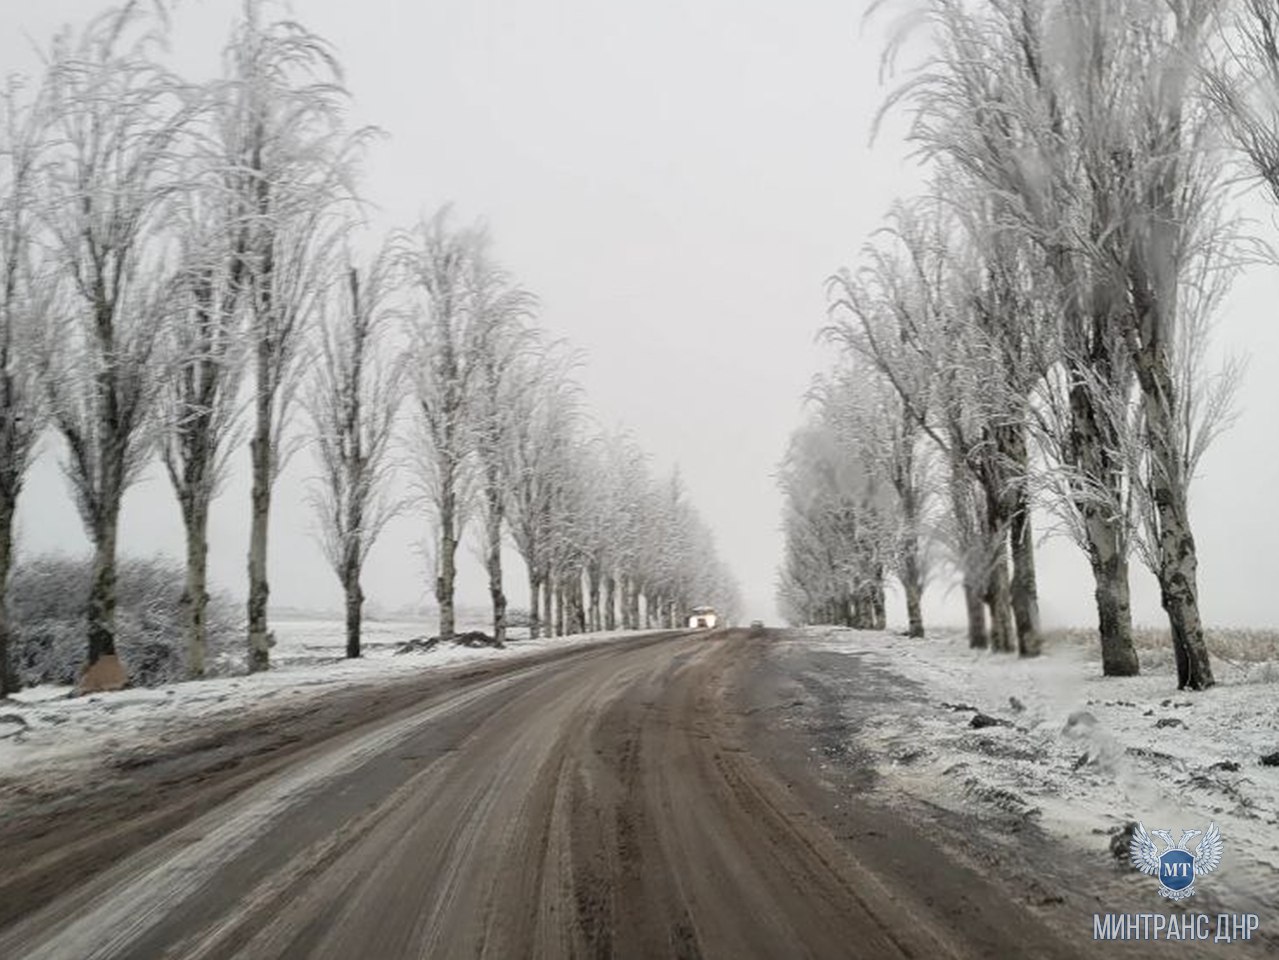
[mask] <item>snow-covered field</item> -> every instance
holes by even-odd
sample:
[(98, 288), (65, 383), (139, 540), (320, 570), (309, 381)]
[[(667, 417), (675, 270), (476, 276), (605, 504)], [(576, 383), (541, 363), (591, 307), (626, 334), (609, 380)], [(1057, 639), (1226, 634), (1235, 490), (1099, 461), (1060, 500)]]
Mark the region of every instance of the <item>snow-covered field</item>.
[[(1218, 822), (1229, 851), (1218, 879), (1262, 902), (1279, 902), (1279, 767), (1262, 765), (1261, 757), (1279, 751), (1279, 671), (1271, 661), (1213, 662), (1218, 685), (1202, 693), (1178, 693), (1170, 655), (1142, 650), (1143, 676), (1103, 679), (1096, 649), (1073, 641), (1053, 644), (1041, 658), (1029, 660), (971, 650), (958, 631), (921, 641), (893, 635), (811, 627), (803, 635), (813, 648), (850, 655), (921, 685), (903, 695), (901, 712), (872, 721), (858, 733), (858, 746), (870, 749), (888, 783), (931, 803), (980, 815), (1031, 818), (1057, 838), (1095, 852), (1109, 833), (1131, 820), (1143, 821), (1148, 828), (1205, 829), (1210, 820)], [(974, 728), (978, 711), (1003, 723)]]
[(69, 687), (45, 686), (25, 690), (0, 706), (0, 782), (39, 777), (41, 784), (74, 783), (110, 756), (188, 733), (255, 710), (272, 709), (287, 701), (297, 704), (351, 686), (369, 685), (458, 664), (524, 656), (548, 649), (603, 642), (635, 632), (598, 633), (529, 641), (526, 630), (519, 630), (505, 649), (459, 647), (445, 644), (424, 652), (395, 653), (401, 642), (430, 633), (421, 622), (367, 622), (363, 630), (363, 658), (346, 661), (344, 623), (331, 620), (277, 620), (271, 622), (276, 638), (271, 671), (252, 675), (228, 676), (149, 689), (139, 688), (75, 698)]

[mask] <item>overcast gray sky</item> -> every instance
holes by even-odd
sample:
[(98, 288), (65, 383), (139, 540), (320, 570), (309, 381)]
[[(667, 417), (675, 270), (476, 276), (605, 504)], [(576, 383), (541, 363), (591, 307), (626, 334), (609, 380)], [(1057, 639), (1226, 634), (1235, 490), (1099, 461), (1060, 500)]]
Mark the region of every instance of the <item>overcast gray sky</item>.
[[(625, 5), (577, 0), (307, 0), (292, 4), (295, 15), (339, 47), (359, 122), (378, 124), (390, 135), (370, 152), (363, 189), (386, 226), (402, 225), (450, 200), (461, 218), (488, 221), (501, 259), (542, 299), (541, 324), (582, 348), (588, 405), (604, 425), (627, 425), (663, 470), (676, 464), (743, 587), (749, 616), (774, 619), (773, 580), (781, 545), (774, 468), (801, 413), (800, 396), (827, 355), (813, 340), (825, 314), (824, 278), (855, 256), (895, 196), (911, 192), (919, 181), (893, 123), (870, 148), (870, 123), (886, 92), (877, 79), (882, 30), (861, 27), (864, 0), (657, 0)], [(1239, 424), (1206, 456), (1194, 498), (1204, 609), (1212, 624), (1279, 624), (1276, 416), (1279, 411), (1279, 275), (1260, 267), (1239, 283), (1222, 316), (1219, 343), (1251, 355)], [(337, 607), (339, 587), (313, 545), (303, 491), (310, 464), (302, 453), (280, 481), (271, 534), (272, 602), (289, 606)], [(51, 436), (22, 497), (19, 549), (83, 551), (88, 547), (57, 467), (58, 442)], [(408, 517), (389, 530), (366, 568), (365, 591), (376, 605), (397, 606), (426, 598), (425, 566), (412, 547), (426, 534), (426, 519)], [(1088, 570), (1080, 552), (1059, 538), (1040, 552), (1040, 591), (1046, 623), (1095, 625)], [(180, 524), (168, 482), (155, 470), (125, 501), (124, 550), (181, 554)], [(47, 0), (37, 5), (6, 4), (0, 22), (0, 63), (20, 71), (35, 63), (30, 43), (101, 8), (89, 0)], [(249, 521), (246, 449), (213, 515), (211, 572), (220, 584), (242, 593)], [(173, 50), (195, 77), (211, 72), (237, 0), (186, 0)], [(1134, 564), (1134, 613), (1139, 623), (1161, 621), (1154, 581)], [(934, 585), (925, 601), (935, 620), (962, 622), (959, 599)], [(465, 602), (485, 599), (480, 565), (468, 553), (460, 589)], [(522, 567), (510, 577), (512, 595), (523, 604)]]

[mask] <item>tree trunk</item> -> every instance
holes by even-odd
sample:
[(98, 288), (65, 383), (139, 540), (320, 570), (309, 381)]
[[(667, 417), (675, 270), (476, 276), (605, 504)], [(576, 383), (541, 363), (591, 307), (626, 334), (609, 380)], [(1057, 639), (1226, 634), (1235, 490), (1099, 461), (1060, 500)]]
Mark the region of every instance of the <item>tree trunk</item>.
[(560, 632), (562, 636), (572, 635), (575, 617), (574, 610), (574, 592), (571, 580), (561, 577), (558, 583), (558, 592), (559, 606), (558, 615), (560, 622)]
[(1178, 689), (1203, 690), (1215, 683), (1199, 617), (1197, 602), (1194, 596), (1194, 549), (1192, 544), (1187, 554), (1188, 571), (1184, 576), (1175, 568), (1161, 576), (1161, 602), (1169, 618), (1178, 680)]
[(488, 559), (489, 590), (492, 603), (494, 638), (498, 645), (505, 644), (507, 632), (507, 601), (504, 593), (501, 557), (500, 526), (496, 526), (494, 531), (490, 531)]
[(972, 479), (967, 466), (959, 457), (952, 453), (948, 486), (957, 532), (957, 544), (962, 560), (963, 587), (967, 618), (968, 635), (970, 648), (985, 649), (990, 645), (983, 602), (988, 578), (980, 544), (980, 523), (973, 498)]
[(455, 620), (454, 591), (456, 574), (455, 557), (457, 546), (455, 527), (456, 519), (455, 492), (450, 478), (446, 483), (441, 500), (439, 569), (436, 581), (436, 596), (439, 620), (439, 636), (442, 641), (451, 641), (455, 635)]
[(586, 593), (585, 578), (581, 570), (575, 572), (571, 583), (573, 626), (572, 632), (576, 634), (587, 632), (587, 624), (586, 620), (588, 607)]
[(1088, 555), (1094, 578), (1104, 676), (1136, 676), (1139, 672), (1139, 663), (1132, 636), (1128, 559), (1121, 546), (1115, 524), (1099, 514), (1095, 508), (1090, 508), (1086, 521), (1089, 543)]
[(990, 648), (996, 652), (1012, 652), (1016, 647), (1011, 605), (1008, 564), (1008, 505), (1003, 487), (1006, 479), (996, 460), (988, 459), (983, 462), (980, 477), (980, 484), (984, 497), (984, 543), (987, 582), (983, 594), (990, 613)]
[(359, 581), (359, 571), (358, 566), (354, 568), (348, 567), (344, 584), (346, 615), (346, 658), (357, 658), (361, 657), (361, 632), (363, 595)]
[(487, 559), (487, 568), (493, 616), (493, 636), (499, 647), (505, 643), (507, 631), (507, 601), (504, 591), (501, 552), (501, 538), (504, 513), (500, 477), (496, 467), (490, 466), (486, 474), (486, 489), (487, 511), (486, 515)]
[(1162, 605), (1168, 615), (1177, 667), (1179, 689), (1203, 690), (1215, 684), (1204, 636), (1198, 601), (1196, 548), (1189, 522), (1183, 490), (1155, 487), (1155, 501), (1159, 519), (1159, 576)]
[(985, 608), (983, 604), (983, 591), (973, 576), (965, 570), (963, 586), (966, 607), (968, 635), (970, 648), (979, 649), (986, 649), (990, 646), (986, 623)]
[(94, 531), (94, 554), (91, 589), (88, 605), (88, 662), (91, 667), (102, 656), (115, 655), (117, 542), (120, 499), (118, 486), (104, 481), (100, 504), (100, 515)]
[(1029, 503), (1023, 500), (1011, 518), (1009, 532), (1013, 569), (1011, 588), (1012, 608), (1017, 630), (1018, 651), (1021, 656), (1039, 656), (1042, 646), (1034, 555), (1033, 534)]
[(543, 584), (544, 635), (548, 637), (553, 637), (557, 636), (555, 619), (556, 603), (555, 576), (547, 574)]
[[(1083, 522), (1088, 554), (1094, 577), (1103, 670), (1105, 676), (1135, 676), (1140, 670), (1132, 635), (1127, 552), (1119, 524), (1094, 497), (1083, 496), (1077, 506)], [(1124, 471), (1123, 463), (1117, 461), (1119, 443), (1098, 411), (1087, 386), (1087, 372), (1071, 372), (1079, 379), (1070, 391), (1071, 419), (1071, 448), (1074, 454), (1074, 465), (1094, 482), (1115, 484)]]
[[(901, 505), (904, 532), (901, 545), (903, 561), (900, 574), (907, 610), (909, 636), (919, 638), (926, 636), (922, 613), (922, 598), (924, 591), (924, 572), (920, 554), (920, 496), (916, 482), (913, 440), (906, 445), (906, 458), (899, 462), (895, 480)], [(914, 438), (917, 429), (912, 412), (903, 406), (902, 415), (904, 436)]]
[(1117, 548), (1112, 539), (1107, 539), (1103, 528), (1098, 527), (1090, 542), (1089, 557), (1094, 576), (1100, 638), (1102, 651), (1103, 676), (1136, 676), (1139, 672), (1139, 663), (1133, 643), (1127, 558)]
[(1196, 546), (1190, 523), (1186, 488), (1188, 482), (1178, 439), (1183, 433), (1173, 421), (1176, 415), (1175, 386), (1168, 372), (1169, 360), (1164, 352), (1148, 347), (1137, 356), (1138, 381), (1142, 388), (1147, 435), (1152, 461), (1149, 491), (1158, 520), (1157, 557), (1157, 575), (1161, 590), (1161, 601), (1169, 620), (1178, 674), (1178, 689), (1203, 690), (1215, 684), (1205, 640), (1198, 599)]
[(922, 602), (923, 586), (918, 554), (918, 539), (912, 535), (906, 539), (901, 580), (905, 597), (908, 620), (908, 636), (920, 638), (925, 637), (925, 629), (922, 614)]
[(180, 601), (185, 617), (187, 633), (187, 676), (196, 679), (203, 677), (206, 670), (207, 642), (206, 612), (209, 597), (207, 591), (207, 565), (208, 543), (207, 539), (208, 505), (196, 502), (183, 511), (187, 551), (185, 587)]
[(615, 609), (616, 595), (616, 577), (610, 573), (605, 576), (604, 583), (604, 609), (603, 630), (610, 632), (616, 630), (616, 613)]
[(0, 699), (17, 692), (20, 687), (15, 666), (11, 660), (10, 637), (7, 597), (8, 578), (12, 560), (14, 503), (9, 497), (0, 497)]
[(1018, 651), (1021, 656), (1038, 656), (1042, 649), (1042, 642), (1035, 566), (1031, 499), (1023, 477), (1029, 468), (1024, 426), (1016, 425), (1002, 431), (1004, 452), (1015, 463), (1018, 474), (1012, 491), (1009, 515), (1009, 536), (1012, 564), (1011, 598), (1013, 614), (1017, 630)]
[(563, 637), (565, 633), (566, 618), (565, 613), (565, 594), (563, 581), (565, 577), (561, 574), (556, 576), (554, 585), (555, 633), (556, 637)]
[(530, 639), (536, 639), (540, 637), (539, 598), (539, 584), (535, 565), (527, 562), (527, 569), (530, 601), (529, 606), (529, 621)]
[(248, 667), (250, 672), (260, 672), (270, 667), (267, 613), (269, 590), (267, 567), (268, 532), (271, 492), (270, 403), (269, 397), (264, 404), (259, 397), (257, 432), (251, 442), (252, 479), (251, 502), (252, 508), (248, 568), (248, 594), (247, 608), (248, 630)]
[(998, 542), (999, 548), (991, 566), (985, 599), (990, 612), (990, 648), (996, 652), (1012, 652), (1016, 648), (1010, 600), (1008, 565), (1003, 537)]
[(602, 628), (601, 603), (601, 572), (599, 563), (592, 562), (587, 568), (587, 572), (589, 588), (589, 605), (588, 628), (589, 632), (599, 632)]
[(543, 606), (542, 626), (544, 637), (554, 637), (553, 602), (553, 577), (548, 568), (541, 577), (542, 600)]

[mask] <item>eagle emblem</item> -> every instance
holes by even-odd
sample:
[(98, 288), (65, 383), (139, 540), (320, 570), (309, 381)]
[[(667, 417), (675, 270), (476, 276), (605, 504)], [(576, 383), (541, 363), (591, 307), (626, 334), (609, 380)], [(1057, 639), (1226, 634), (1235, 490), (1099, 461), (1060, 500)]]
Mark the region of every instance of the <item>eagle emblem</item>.
[[(1220, 864), (1224, 845), (1216, 822), (1210, 823), (1206, 831), (1191, 829), (1182, 832), (1175, 842), (1169, 830), (1148, 830), (1138, 822), (1129, 845), (1132, 864), (1143, 873), (1157, 877), (1160, 883), (1160, 895), (1175, 901), (1184, 900), (1194, 895), (1194, 878), (1214, 872)], [(1187, 848), (1187, 843), (1203, 834), (1192, 854)], [(1157, 837), (1164, 842), (1166, 849), (1160, 853), (1153, 837)]]

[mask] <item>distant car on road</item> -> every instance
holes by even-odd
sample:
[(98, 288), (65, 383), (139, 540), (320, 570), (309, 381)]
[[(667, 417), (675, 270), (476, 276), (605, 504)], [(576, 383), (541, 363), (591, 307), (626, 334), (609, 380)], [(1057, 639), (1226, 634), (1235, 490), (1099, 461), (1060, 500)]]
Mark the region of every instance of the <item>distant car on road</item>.
[(717, 615), (713, 607), (703, 606), (693, 608), (688, 621), (689, 628), (696, 629), (714, 629), (717, 623)]
[(750, 636), (762, 636), (765, 632), (765, 623), (761, 620), (752, 620), (750, 626)]

